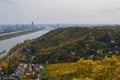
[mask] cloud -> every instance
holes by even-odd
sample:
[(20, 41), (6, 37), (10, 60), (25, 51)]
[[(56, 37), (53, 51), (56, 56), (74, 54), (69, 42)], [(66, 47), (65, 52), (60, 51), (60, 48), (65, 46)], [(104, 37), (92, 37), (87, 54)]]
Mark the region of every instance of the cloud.
[[(21, 2), (21, 0), (0, 0), (0, 8), (8, 8), (6, 10), (11, 9), (18, 9), (19, 7), (19, 9), (23, 8), (23, 6)], [(5, 10), (4, 10), (4, 11), (5, 11)]]
[(17, 4), (19, 0), (0, 0), (0, 3), (7, 4), (11, 4), (12, 5)]
[(116, 10), (120, 10), (120, 7), (115, 7), (117, 8), (113, 8)]
[(112, 8), (102, 9), (101, 12), (104, 13), (115, 13), (120, 11), (120, 7), (115, 7), (117, 8)]
[(52, 23), (56, 22), (67, 23), (95, 23), (93, 22), (100, 23), (104, 23), (108, 22), (108, 23), (112, 22), (116, 22), (118, 18), (118, 22), (120, 21), (118, 15), (119, 17), (120, 11), (120, 0), (0, 0), (0, 10), (2, 10), (0, 13), (0, 23), (17, 23), (22, 21), (24, 23), (28, 23), (33, 20), (40, 23)]

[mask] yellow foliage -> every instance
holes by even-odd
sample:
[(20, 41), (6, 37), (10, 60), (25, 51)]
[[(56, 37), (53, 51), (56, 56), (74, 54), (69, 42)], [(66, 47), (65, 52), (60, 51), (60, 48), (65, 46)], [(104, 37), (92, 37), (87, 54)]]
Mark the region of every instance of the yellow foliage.
[(83, 78), (89, 77), (93, 76), (90, 74), (92, 74), (94, 70), (95, 70), (100, 66), (100, 62), (98, 61), (88, 60), (80, 59), (76, 64), (76, 70), (77, 74), (81, 75), (79, 76)]
[(5, 62), (1, 64), (1, 66), (3, 70), (7, 70), (8, 66), (8, 63)]
[(88, 78), (74, 78), (71, 80), (92, 80), (94, 79)]
[[(106, 56), (103, 60), (87, 60), (81, 59), (74, 64), (73, 63), (69, 64), (66, 63), (62, 64), (64, 63), (60, 64), (55, 64), (48, 66), (48, 71), (49, 71), (51, 76), (53, 77), (53, 73), (55, 78), (56, 76), (58, 79), (58, 80), (62, 79), (60, 80), (72, 80), (70, 79), (74, 80), (120, 80), (120, 57), (116, 56), (113, 56), (110, 58)], [(69, 79), (67, 79), (68, 77)], [(70, 77), (72, 78), (69, 78)]]
[(48, 71), (51, 77), (55, 77), (59, 75), (63, 75), (64, 73), (64, 76), (66, 72), (67, 73), (68, 71), (68, 73), (74, 70), (75, 66), (74, 67), (74, 63), (61, 63), (57, 64), (53, 64), (48, 66)]

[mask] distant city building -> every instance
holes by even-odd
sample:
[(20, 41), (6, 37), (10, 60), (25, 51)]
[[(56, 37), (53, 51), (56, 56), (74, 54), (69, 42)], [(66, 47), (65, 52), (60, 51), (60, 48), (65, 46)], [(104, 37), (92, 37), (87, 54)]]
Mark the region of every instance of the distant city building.
[(31, 26), (33, 27), (34, 26), (34, 22), (32, 22)]

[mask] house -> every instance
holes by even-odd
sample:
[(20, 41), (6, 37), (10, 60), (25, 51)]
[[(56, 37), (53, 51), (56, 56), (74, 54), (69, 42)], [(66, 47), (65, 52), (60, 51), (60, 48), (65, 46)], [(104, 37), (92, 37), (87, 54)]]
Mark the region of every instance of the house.
[[(17, 80), (14, 77), (10, 76), (9, 79), (7, 79), (7, 80)], [(6, 80), (6, 79), (5, 80)]]
[(115, 50), (114, 52), (115, 54), (119, 54), (119, 51)]
[(23, 64), (21, 63), (20, 63), (17, 68), (20, 69), (22, 69), (23, 68)]
[(95, 56), (94, 55), (90, 55), (88, 58), (92, 60), (96, 59), (95, 58)]
[(37, 74), (37, 78), (41, 80), (41, 75), (39, 74)]
[(24, 57), (20, 58), (21, 63), (22, 62), (25, 62), (26, 61), (25, 57)]
[(35, 64), (34, 67), (36, 71), (40, 71), (39, 70), (44, 68), (44, 66), (40, 64)]
[(75, 56), (75, 52), (71, 51), (71, 53), (74, 57)]
[(113, 54), (113, 51), (108, 51), (108, 54)]
[(17, 74), (16, 73), (12, 73), (11, 76), (16, 76)]
[(100, 49), (95, 52), (97, 53), (103, 53), (103, 51), (104, 50)]
[(100, 53), (99, 49), (98, 51), (97, 49), (96, 53)]
[(31, 60), (34, 60), (35, 58), (35, 56), (32, 56)]
[(21, 63), (20, 63), (17, 68), (18, 68), (18, 71), (17, 72), (21, 75), (25, 74), (26, 68), (27, 68), (27, 64)]
[(20, 72), (19, 71), (15, 71), (15, 72), (10, 75), (13, 76), (19, 76), (20, 74)]
[(29, 65), (25, 64), (23, 66), (24, 69), (28, 67), (27, 66)]
[(30, 70), (26, 71), (26, 75), (31, 75), (35, 73), (32, 71), (28, 71)]
[(115, 40), (112, 40), (109, 42), (114, 43), (115, 43)]

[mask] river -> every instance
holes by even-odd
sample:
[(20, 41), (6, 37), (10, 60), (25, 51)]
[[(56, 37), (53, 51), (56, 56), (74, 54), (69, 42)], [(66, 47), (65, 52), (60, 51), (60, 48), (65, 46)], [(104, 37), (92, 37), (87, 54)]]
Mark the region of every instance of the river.
[(27, 39), (34, 39), (41, 36), (46, 33), (54, 29), (54, 28), (47, 26), (45, 26), (46, 28), (40, 31), (39, 31), (32, 33), (24, 35), (17, 37), (12, 38), (0, 41), (0, 52), (4, 50), (6, 50), (6, 52), (0, 55), (0, 57), (7, 55), (9, 51), (11, 48), (19, 43), (20, 43)]

